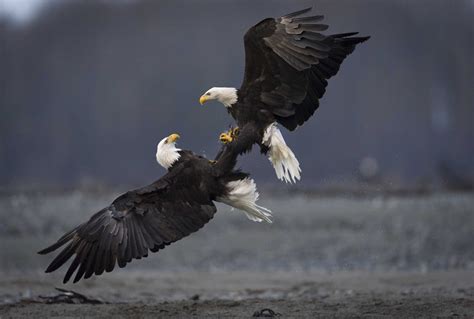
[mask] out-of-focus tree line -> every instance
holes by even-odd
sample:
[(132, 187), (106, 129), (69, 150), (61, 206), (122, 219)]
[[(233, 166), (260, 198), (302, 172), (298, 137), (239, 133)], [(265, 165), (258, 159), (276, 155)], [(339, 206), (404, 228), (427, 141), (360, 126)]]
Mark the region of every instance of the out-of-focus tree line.
[[(293, 1), (216, 1), (151, 0), (147, 1), (57, 1), (28, 24), (16, 25), (4, 20), (0, 22), (0, 183), (1, 187), (71, 187), (88, 184), (139, 186), (154, 180), (163, 172), (154, 159), (157, 142), (169, 133), (178, 132), (182, 135), (179, 146), (213, 157), (219, 147), (217, 137), (232, 121), (224, 107), (216, 103), (199, 106), (198, 97), (211, 86), (240, 86), (244, 64), (243, 35), (249, 27), (266, 17), (281, 15), (313, 5), (313, 14), (325, 14), (330, 33), (358, 31), (373, 38), (362, 45), (346, 60), (337, 76), (331, 80), (320, 107), (311, 120), (293, 133), (284, 132), (287, 142), (297, 154), (303, 169), (302, 186), (343, 187), (365, 182), (383, 187), (406, 188), (427, 187), (471, 188), (474, 178), (474, 6), (472, 1), (343, 0)], [(255, 149), (253, 154), (242, 159), (241, 166), (252, 173), (260, 184), (278, 184), (271, 166)]]

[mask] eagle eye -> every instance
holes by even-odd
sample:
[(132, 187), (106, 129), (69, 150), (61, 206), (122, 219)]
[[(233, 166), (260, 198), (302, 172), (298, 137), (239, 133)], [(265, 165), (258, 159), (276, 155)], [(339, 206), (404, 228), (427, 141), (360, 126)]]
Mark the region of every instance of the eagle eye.
[(209, 92), (207, 92), (206, 95), (209, 96), (212, 94)]

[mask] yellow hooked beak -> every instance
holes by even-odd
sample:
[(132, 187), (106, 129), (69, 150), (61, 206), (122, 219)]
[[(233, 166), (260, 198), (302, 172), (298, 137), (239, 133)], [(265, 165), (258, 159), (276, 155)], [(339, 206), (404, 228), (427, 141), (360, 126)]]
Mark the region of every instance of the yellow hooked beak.
[(173, 143), (177, 141), (180, 137), (180, 135), (175, 133), (170, 135), (169, 135), (167, 139), (168, 144), (169, 143)]
[(199, 100), (200, 104), (202, 105), (206, 102), (208, 101), (208, 96), (204, 95), (202, 95)]

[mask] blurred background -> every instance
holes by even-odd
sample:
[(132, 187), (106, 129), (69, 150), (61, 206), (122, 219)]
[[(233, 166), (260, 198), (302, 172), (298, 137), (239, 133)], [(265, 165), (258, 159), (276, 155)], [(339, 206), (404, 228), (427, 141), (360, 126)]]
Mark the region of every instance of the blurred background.
[[(0, 271), (43, 270), (52, 256), (39, 257), (34, 253), (127, 190), (152, 182), (165, 172), (155, 161), (156, 143), (174, 131), (182, 135), (179, 146), (213, 158), (219, 147), (218, 134), (234, 122), (219, 103), (198, 104), (199, 96), (212, 86), (240, 86), (244, 68), (243, 33), (265, 17), (275, 17), (313, 5), (314, 14), (325, 14), (330, 33), (357, 31), (372, 38), (346, 59), (339, 73), (332, 79), (316, 113), (301, 129), (282, 133), (300, 161), (304, 173), (301, 183), (289, 186), (278, 181), (268, 160), (256, 151), (240, 160), (241, 167), (252, 173), (261, 191), (263, 205), (275, 211), (274, 225), (253, 224), (241, 214), (220, 206), (221, 213), (204, 229), (145, 261), (133, 263), (126, 269), (225, 271), (245, 270), (322, 271), (425, 271), (474, 268), (474, 198), (472, 190), (474, 183), (474, 1), (343, 0), (293, 1), (215, 0), (141, 0), (94, 1), (54, 0), (0, 0)], [(38, 276), (48, 287), (59, 282), (58, 277)]]
[[(0, 184), (3, 189), (58, 189), (82, 187), (136, 187), (153, 180), (163, 173), (154, 158), (157, 141), (174, 131), (182, 134), (180, 146), (213, 158), (219, 147), (217, 135), (234, 122), (218, 102), (199, 106), (198, 97), (211, 86), (240, 86), (244, 67), (243, 33), (262, 18), (278, 16), (313, 5), (315, 14), (324, 14), (331, 33), (357, 31), (373, 38), (359, 47), (345, 62), (336, 77), (331, 79), (320, 108), (310, 121), (293, 133), (284, 131), (285, 138), (299, 158), (303, 171), (303, 180), (296, 188), (343, 189), (360, 189), (361, 185), (379, 189), (471, 189), (474, 181), (474, 69), (472, 59), (474, 55), (474, 1), (407, 1), (403, 0), (279, 1), (185, 1), (177, 0), (144, 1), (2, 0), (0, 8), (0, 41), (1, 45), (0, 74)], [(242, 160), (241, 165), (255, 176), (260, 185), (281, 188), (266, 158), (255, 152)]]

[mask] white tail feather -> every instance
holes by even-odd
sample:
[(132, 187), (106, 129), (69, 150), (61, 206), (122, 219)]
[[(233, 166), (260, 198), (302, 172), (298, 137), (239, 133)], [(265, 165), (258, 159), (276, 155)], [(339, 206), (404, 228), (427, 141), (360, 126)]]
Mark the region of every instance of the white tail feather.
[(265, 221), (269, 223), (273, 223), (271, 219), (272, 215), (270, 210), (264, 207), (257, 205), (256, 202), (259, 197), (254, 180), (249, 178), (245, 178), (240, 180), (230, 182), (226, 185), (228, 189), (226, 196), (218, 197), (217, 201), (221, 202), (240, 210), (244, 211), (246, 215), (250, 220), (258, 222)]
[(272, 123), (266, 128), (262, 142), (265, 146), (269, 147), (268, 157), (274, 168), (278, 179), (282, 180), (288, 183), (294, 183), (301, 178), (301, 171), (298, 160), (292, 151), (287, 145), (280, 131), (275, 123)]

